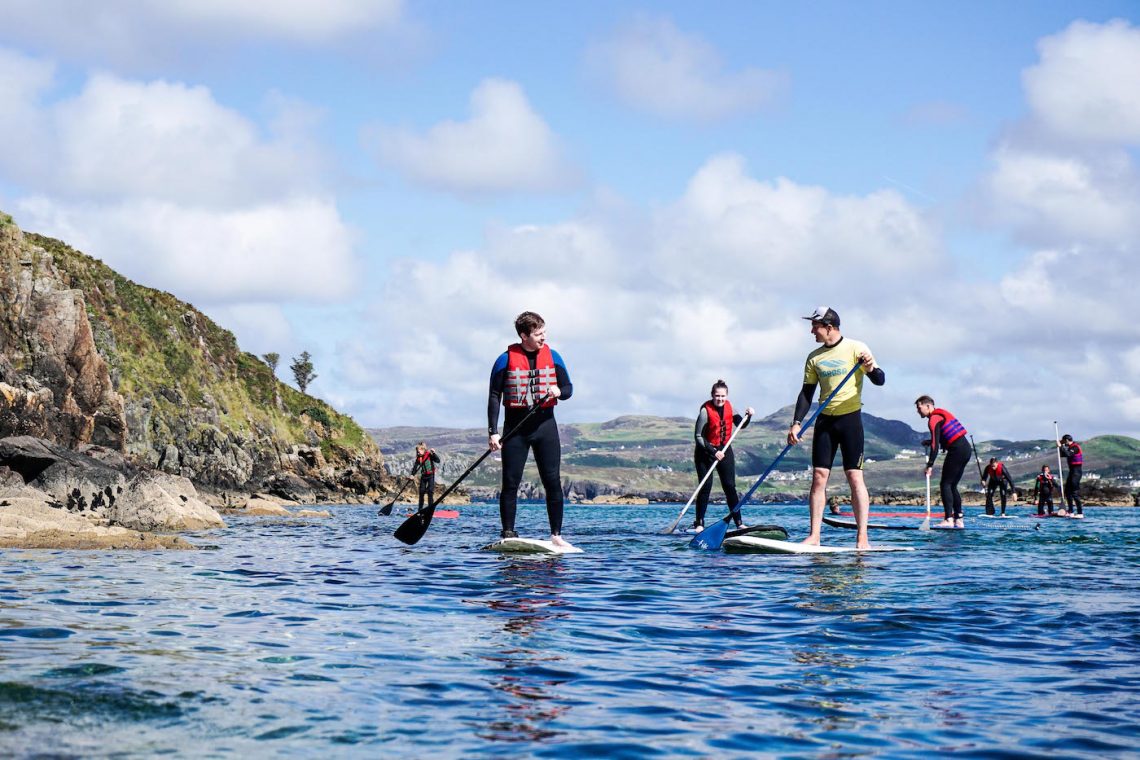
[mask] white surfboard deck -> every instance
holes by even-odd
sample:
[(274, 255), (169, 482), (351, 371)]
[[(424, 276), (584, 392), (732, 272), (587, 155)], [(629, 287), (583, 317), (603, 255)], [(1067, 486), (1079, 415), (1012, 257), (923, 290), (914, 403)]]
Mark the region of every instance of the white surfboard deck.
[(574, 546), (562, 547), (557, 546), (549, 540), (535, 539), (517, 537), (502, 539), (482, 548), (486, 551), (493, 551), (505, 553), (528, 554), (546, 554), (551, 555), (564, 554), (583, 553), (582, 549)]
[(998, 515), (980, 514), (976, 516), (978, 517), (988, 519), (1018, 519), (1018, 516), (1014, 515)]
[(889, 545), (880, 545), (874, 546), (869, 549), (858, 549), (852, 546), (815, 546), (798, 543), (748, 536), (725, 539), (722, 545), (725, 551), (732, 552), (770, 553), (777, 554), (818, 554), (872, 552), (913, 551), (915, 547), (909, 547)]

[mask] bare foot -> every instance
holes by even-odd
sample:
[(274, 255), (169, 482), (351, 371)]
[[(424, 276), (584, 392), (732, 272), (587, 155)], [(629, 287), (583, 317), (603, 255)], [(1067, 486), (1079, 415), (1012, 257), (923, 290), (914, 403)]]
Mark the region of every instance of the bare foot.
[(815, 546), (820, 546), (820, 536), (817, 534), (810, 535), (801, 542), (802, 545)]
[(559, 535), (551, 535), (551, 543), (556, 546), (562, 548), (573, 548), (573, 546)]
[(856, 548), (860, 550), (868, 550), (872, 547), (868, 541), (857, 542)]
[(950, 519), (944, 519), (938, 523), (937, 526), (943, 528), (950, 528), (954, 527), (954, 522)]
[(954, 528), (964, 528), (964, 520), (961, 518), (956, 518), (954, 521)]

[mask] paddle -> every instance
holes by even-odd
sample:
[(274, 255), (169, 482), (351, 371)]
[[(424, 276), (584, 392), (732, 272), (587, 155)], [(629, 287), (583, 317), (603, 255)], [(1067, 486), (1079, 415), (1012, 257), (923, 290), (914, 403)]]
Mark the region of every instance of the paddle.
[(1057, 478), (1060, 489), (1060, 497), (1061, 511), (1065, 510), (1066, 503), (1065, 501), (1064, 486), (1060, 445), (1060, 440), (1058, 423), (1054, 419), (1055, 433), (1055, 438), (1057, 446), (1058, 469), (1057, 474)]
[[(761, 484), (791, 448), (794, 444), (789, 443), (784, 448), (755, 482), (744, 496), (724, 519), (718, 520), (693, 537), (688, 546), (694, 548), (716, 550), (720, 548), (723, 542), (733, 515), (747, 502)], [(818, 416), (862, 364), (857, 361), (854, 366), (833, 390), (818, 406), (801, 427), (801, 431), (808, 429)]]
[(931, 516), (931, 493), (930, 474), (926, 474), (926, 516), (923, 522), (919, 527), (919, 530), (926, 531), (931, 530), (930, 524)]
[[(419, 510), (401, 524), (394, 533), (395, 538), (408, 545), (413, 545), (419, 541), (427, 531), (435, 511), (436, 505), (440, 503), (469, 475), (481, 464), (492, 451), (490, 447), (481, 455), (436, 499), (430, 501), (428, 506)], [(549, 398), (549, 394), (542, 397), (523, 417), (513, 429), (502, 436), (500, 443), (505, 442), (521, 429), (524, 423), (536, 413)]]
[(392, 513), (393, 507), (409, 484), (413, 481), (416, 472), (420, 467), (422, 463), (417, 461), (413, 467), (412, 471), (399, 490), (390, 502), (379, 510), (377, 514), (387, 516)]
[[(661, 532), (664, 534), (672, 534), (700, 492), (715, 470), (717, 462), (714, 461), (687, 502), (674, 522), (664, 531)], [(752, 414), (746, 414), (742, 425), (735, 427), (729, 439), (719, 451), (726, 451), (731, 445), (737, 434), (747, 424)]]

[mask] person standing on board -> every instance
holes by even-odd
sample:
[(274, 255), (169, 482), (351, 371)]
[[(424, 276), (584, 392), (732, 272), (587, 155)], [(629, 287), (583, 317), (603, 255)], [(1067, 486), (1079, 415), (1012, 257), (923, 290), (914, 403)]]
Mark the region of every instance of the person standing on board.
[(436, 464), (440, 462), (440, 457), (434, 450), (427, 448), (425, 441), (417, 443), (415, 465), (419, 467), (420, 474), (419, 479), (419, 509), (423, 509), (426, 494), (429, 507), (433, 504), (434, 496)]
[(1050, 516), (1054, 514), (1054, 508), (1052, 496), (1054, 488), (1059, 488), (1059, 484), (1047, 465), (1043, 465), (1040, 473), (1036, 479), (1034, 489), (1034, 500), (1037, 505), (1037, 516), (1044, 516), (1046, 507)]
[[(754, 411), (750, 406), (745, 411), (745, 416), (734, 414), (732, 406), (728, 399), (728, 387), (724, 380), (718, 379), (711, 388), (711, 398), (702, 405), (699, 411), (694, 430), (695, 447), (694, 452), (695, 466), (699, 482), (703, 481), (709, 470), (715, 466), (729, 508), (737, 528), (743, 528), (742, 515), (736, 507), (740, 500), (735, 485), (735, 459), (731, 446), (721, 450), (732, 436), (734, 428), (747, 426)], [(710, 477), (701, 488), (697, 496), (694, 529), (702, 529), (713, 485)]]
[(1007, 500), (1007, 494), (1014, 492), (1014, 485), (1008, 470), (1003, 463), (992, 457), (983, 473), (982, 480), (986, 493), (985, 509), (987, 515), (994, 515), (994, 492), (1000, 490), (1001, 515), (1006, 516)]
[(813, 476), (809, 499), (810, 511), (810, 530), (804, 544), (819, 545), (827, 483), (837, 450), (841, 451), (844, 472), (850, 488), (852, 505), (857, 525), (857, 548), (869, 548), (867, 525), (869, 498), (863, 476), (864, 436), (861, 414), (861, 397), (864, 375), (876, 386), (884, 385), (885, 376), (866, 344), (841, 336), (839, 315), (829, 307), (819, 306), (810, 317), (812, 335), (821, 346), (810, 353), (805, 363), (803, 384), (795, 406), (794, 419), (787, 436), (788, 446), (800, 443), (802, 422), (808, 415), (817, 385), (822, 399), (827, 398), (854, 366), (859, 365), (852, 381), (845, 384), (817, 418), (812, 445)]
[(1083, 468), (1083, 452), (1081, 446), (1073, 440), (1071, 435), (1067, 434), (1061, 437), (1059, 444), (1060, 453), (1067, 459), (1068, 472), (1063, 491), (1070, 516), (1083, 518), (1083, 505), (1080, 494), (1080, 485)]
[(927, 420), (931, 438), (925, 473), (928, 478), (933, 473), (933, 466), (939, 452), (946, 451), (940, 478), (940, 494), (944, 512), (944, 518), (939, 527), (965, 528), (961, 496), (958, 485), (970, 461), (972, 451), (964, 425), (949, 412), (936, 406), (934, 400), (926, 394), (916, 399), (915, 404), (918, 415)]
[[(553, 408), (559, 401), (571, 398), (573, 388), (568, 371), (561, 356), (546, 344), (546, 328), (543, 317), (527, 310), (516, 317), (515, 329), (520, 341), (511, 345), (496, 360), (490, 376), (488, 407), (489, 449), (502, 451), (502, 476), (500, 498), (501, 537), (516, 538), (515, 524), (518, 492), (529, 451), (533, 451), (536, 465), (544, 489), (552, 543), (560, 547), (571, 546), (561, 536), (564, 504), (560, 474), (560, 441)], [(528, 418), (521, 428), (503, 444), (502, 437), (497, 431), (500, 403), (505, 409), (504, 432), (514, 431), (530, 410), (541, 402), (541, 408)]]

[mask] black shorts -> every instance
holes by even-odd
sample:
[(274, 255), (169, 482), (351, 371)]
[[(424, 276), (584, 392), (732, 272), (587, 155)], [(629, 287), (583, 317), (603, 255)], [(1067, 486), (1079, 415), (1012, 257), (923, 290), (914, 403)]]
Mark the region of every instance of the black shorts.
[(820, 415), (815, 425), (812, 449), (812, 467), (817, 468), (832, 469), (837, 450), (842, 450), (843, 470), (861, 470), (863, 465), (864, 449), (864, 434), (860, 410), (841, 415)]

